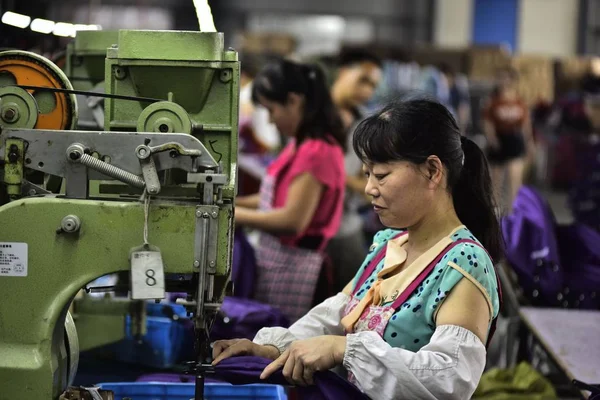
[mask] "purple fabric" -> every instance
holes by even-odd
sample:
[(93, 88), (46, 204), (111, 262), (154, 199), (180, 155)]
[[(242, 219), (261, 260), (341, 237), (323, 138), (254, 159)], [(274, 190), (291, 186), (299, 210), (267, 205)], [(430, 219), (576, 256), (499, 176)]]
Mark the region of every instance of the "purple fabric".
[(563, 301), (571, 307), (586, 309), (600, 309), (600, 233), (581, 223), (568, 226), (558, 226), (557, 235), (560, 246), (560, 256), (561, 264), (566, 272), (562, 291)]
[(519, 277), (519, 282), (525, 294), (534, 305), (556, 306), (556, 297), (562, 286), (563, 278), (563, 272), (559, 265), (560, 261), (555, 231), (555, 222), (548, 205), (539, 193), (530, 187), (522, 187), (519, 191), (514, 203), (512, 213), (502, 219), (502, 228), (505, 245), (505, 256)]
[(579, 172), (578, 177), (572, 184), (569, 194), (569, 204), (576, 221), (584, 224), (600, 232), (600, 143), (595, 143), (587, 139), (578, 143), (576, 152)]
[(211, 331), (211, 340), (218, 340), (238, 338), (246, 338), (252, 340), (260, 329), (264, 327), (272, 327), (276, 326), (285, 327), (289, 327), (289, 322), (282, 312), (271, 306), (252, 300), (233, 297), (226, 297), (221, 307), (221, 317), (216, 320)]
[(600, 305), (600, 267), (600, 234), (580, 224), (565, 226), (558, 226), (549, 206), (538, 192), (528, 187), (522, 187), (519, 192), (515, 201), (512, 214), (503, 218), (502, 223), (506, 257), (519, 278), (519, 283), (529, 301), (535, 306), (598, 309)]
[[(144, 375), (138, 378), (135, 382), (153, 382), (176, 383), (194, 383), (196, 378), (192, 375), (183, 374), (165, 373), (156, 373), (152, 374)], [(206, 377), (205, 382), (220, 382), (215, 379), (207, 378)]]
[[(264, 381), (260, 380), (260, 373), (273, 361), (265, 358), (244, 356), (245, 357), (234, 357), (224, 360), (215, 367), (215, 373), (214, 378), (237, 385), (238, 384), (266, 383), (286, 386), (290, 384), (284, 378), (281, 370), (277, 371), (268, 379)], [(312, 400), (367, 399), (369, 398), (346, 380), (331, 371), (315, 372), (314, 377), (315, 385), (308, 387), (297, 387), (298, 398), (305, 400)]]
[(234, 297), (248, 299), (253, 297), (256, 273), (256, 262), (254, 249), (247, 239), (245, 234), (241, 229), (236, 229), (234, 237), (234, 243), (232, 269), (232, 280), (234, 287)]
[[(275, 373), (268, 379), (264, 381), (260, 379), (260, 373), (270, 364), (271, 360), (258, 357), (244, 356), (242, 357), (234, 357), (224, 360), (215, 367), (215, 374), (205, 380), (208, 382), (226, 382), (236, 385), (262, 383), (289, 386), (283, 375), (281, 370)], [(369, 398), (346, 380), (331, 371), (316, 372), (314, 376), (315, 385), (308, 387), (296, 387), (298, 397), (303, 400), (337, 400), (341, 399), (368, 400)], [(140, 377), (136, 382), (167, 382), (171, 383), (194, 382), (194, 377), (190, 375), (168, 374), (151, 374)]]

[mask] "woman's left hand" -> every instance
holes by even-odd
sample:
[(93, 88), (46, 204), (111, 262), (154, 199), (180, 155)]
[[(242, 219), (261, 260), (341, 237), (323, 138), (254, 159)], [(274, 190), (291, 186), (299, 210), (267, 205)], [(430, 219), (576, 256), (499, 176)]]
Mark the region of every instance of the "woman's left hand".
[(276, 371), (283, 367), (283, 375), (290, 384), (303, 386), (312, 385), (314, 372), (328, 370), (342, 363), (346, 347), (346, 340), (345, 336), (319, 336), (317, 337), (293, 342), (287, 350), (277, 359), (265, 368), (260, 377), (262, 379), (266, 379)]

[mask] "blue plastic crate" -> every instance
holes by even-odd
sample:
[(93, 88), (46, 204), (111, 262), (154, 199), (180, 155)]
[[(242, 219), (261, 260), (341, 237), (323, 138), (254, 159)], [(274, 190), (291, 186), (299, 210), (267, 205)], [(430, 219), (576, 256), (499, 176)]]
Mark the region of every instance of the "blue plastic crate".
[(180, 320), (176, 322), (170, 318), (147, 316), (147, 331), (140, 341), (136, 340), (131, 331), (131, 321), (129, 315), (126, 320), (126, 339), (113, 345), (117, 361), (137, 364), (157, 368), (170, 368), (179, 363), (193, 352), (193, 331), (189, 326), (189, 321)]
[[(185, 308), (179, 305), (166, 303), (157, 304), (148, 302), (146, 306), (147, 313), (146, 324), (146, 334), (138, 340), (132, 333), (131, 316), (126, 316), (125, 325), (125, 338), (118, 342), (89, 351), (90, 354), (94, 354), (101, 359), (107, 359), (129, 364), (134, 364), (146, 367), (162, 369), (169, 369), (188, 359), (193, 352), (194, 344), (193, 324), (186, 316)], [(170, 319), (165, 315), (171, 315)]]
[[(98, 385), (101, 389), (113, 391), (115, 395), (115, 400), (120, 400), (127, 398), (134, 400), (189, 400), (193, 398), (195, 385), (188, 383), (139, 383), (103, 383)], [(261, 384), (236, 386), (225, 383), (206, 383), (204, 392), (206, 400), (250, 400), (254, 399), (267, 400), (287, 400), (287, 396), (285, 390), (282, 386)]]
[[(166, 317), (171, 312), (176, 315), (180, 318), (187, 318), (187, 312), (186, 308), (182, 305), (171, 303), (164, 303), (146, 302), (146, 310), (147, 316), (158, 317)], [(165, 309), (171, 309), (169, 310)]]

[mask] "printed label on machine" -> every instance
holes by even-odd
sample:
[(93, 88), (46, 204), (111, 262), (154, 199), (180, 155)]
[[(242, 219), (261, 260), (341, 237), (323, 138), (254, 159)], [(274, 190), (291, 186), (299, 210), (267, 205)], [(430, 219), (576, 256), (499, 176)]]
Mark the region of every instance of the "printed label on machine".
[(0, 242), (0, 277), (8, 276), (21, 277), (26, 277), (28, 268), (28, 247), (27, 243)]
[(132, 299), (161, 299), (165, 297), (164, 267), (160, 251), (136, 251), (131, 254), (131, 295)]

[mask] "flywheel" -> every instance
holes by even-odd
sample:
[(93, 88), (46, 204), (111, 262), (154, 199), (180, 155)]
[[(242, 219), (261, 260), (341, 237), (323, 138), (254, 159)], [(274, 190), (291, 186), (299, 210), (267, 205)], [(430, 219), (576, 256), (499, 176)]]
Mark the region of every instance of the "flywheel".
[[(63, 71), (48, 59), (34, 53), (16, 50), (0, 52), (0, 125), (7, 127), (58, 130), (68, 130), (75, 129), (77, 121), (77, 106), (75, 94), (52, 92), (39, 89), (22, 89), (18, 86), (30, 86), (74, 90)], [(34, 104), (36, 109), (31, 109)]]

